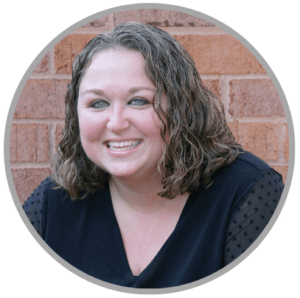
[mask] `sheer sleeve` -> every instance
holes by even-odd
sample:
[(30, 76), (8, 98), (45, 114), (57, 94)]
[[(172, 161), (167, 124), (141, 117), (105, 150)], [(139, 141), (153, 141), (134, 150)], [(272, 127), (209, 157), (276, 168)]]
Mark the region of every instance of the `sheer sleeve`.
[(227, 265), (243, 253), (257, 238), (266, 226), (267, 225), (275, 210), (280, 199), (284, 186), (281, 175), (272, 169), (270, 169), (259, 178), (255, 180), (256, 182), (249, 192), (244, 197), (235, 208), (235, 212), (231, 218), (228, 226), (224, 251), (224, 266)]
[(47, 189), (51, 183), (51, 181), (50, 177), (48, 177), (39, 185), (25, 202), (23, 205), (23, 209), (27, 216), (29, 220), (39, 235), (42, 236), (43, 228), (43, 202), (45, 198), (45, 193)]

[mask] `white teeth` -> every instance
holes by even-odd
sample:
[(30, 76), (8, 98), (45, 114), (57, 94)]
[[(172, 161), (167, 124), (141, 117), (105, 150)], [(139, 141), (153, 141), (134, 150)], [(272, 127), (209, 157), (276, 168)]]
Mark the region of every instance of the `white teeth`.
[(108, 142), (108, 147), (112, 150), (125, 150), (133, 148), (141, 143), (141, 140), (133, 140), (135, 141), (129, 140), (131, 141), (115, 142)]

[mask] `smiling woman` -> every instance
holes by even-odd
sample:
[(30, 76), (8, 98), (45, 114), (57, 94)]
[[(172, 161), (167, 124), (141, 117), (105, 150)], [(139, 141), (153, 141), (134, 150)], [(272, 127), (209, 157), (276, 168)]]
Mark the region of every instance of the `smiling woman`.
[(163, 144), (160, 134), (160, 120), (154, 110), (153, 105), (155, 86), (145, 73), (145, 60), (140, 53), (132, 51), (117, 49), (119, 50), (107, 50), (96, 55), (93, 59), (83, 78), (79, 88), (78, 111), (81, 143), (85, 152), (90, 159), (102, 169), (111, 174), (111, 177), (126, 178), (143, 177), (151, 172), (156, 179), (159, 186), (161, 178), (157, 168), (158, 160), (162, 156)]
[(260, 159), (245, 150), (235, 140), (226, 122), (222, 105), (213, 93), (205, 88), (192, 59), (182, 45), (166, 32), (152, 26), (135, 23), (126, 23), (118, 26), (111, 32), (100, 35), (91, 40), (76, 58), (73, 65), (72, 80), (65, 97), (66, 107), (65, 129), (53, 165), (52, 175), (47, 178), (24, 204), (24, 209), (35, 228), (48, 245), (62, 258), (86, 274), (116, 285), (137, 288), (161, 288), (178, 286), (201, 279), (219, 270), (240, 256), (255, 240), (267, 224), (277, 205), (283, 189), (281, 176)]

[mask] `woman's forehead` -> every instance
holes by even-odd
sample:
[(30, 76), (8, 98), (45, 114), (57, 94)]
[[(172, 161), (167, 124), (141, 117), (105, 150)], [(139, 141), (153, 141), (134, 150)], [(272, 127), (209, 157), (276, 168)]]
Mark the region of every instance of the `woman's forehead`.
[(109, 95), (113, 96), (117, 94), (123, 95), (126, 94), (130, 95), (140, 90), (145, 94), (146, 91), (151, 92), (154, 97), (154, 104), (160, 105), (166, 112), (169, 101), (161, 85), (157, 84), (150, 78), (146, 69), (146, 61), (142, 54), (138, 51), (121, 48), (114, 48), (112, 49), (108, 49), (95, 54), (90, 64), (81, 80), (79, 88), (79, 98), (89, 93), (94, 95), (103, 96)]
[(155, 89), (155, 85), (148, 76), (145, 70), (145, 59), (139, 52), (122, 49), (117, 50), (113, 49), (103, 51), (95, 55), (89, 66), (86, 70), (80, 84), (80, 89), (92, 88), (101, 85), (103, 86), (108, 85), (127, 85), (131, 88), (137, 88), (143, 86), (150, 88)]

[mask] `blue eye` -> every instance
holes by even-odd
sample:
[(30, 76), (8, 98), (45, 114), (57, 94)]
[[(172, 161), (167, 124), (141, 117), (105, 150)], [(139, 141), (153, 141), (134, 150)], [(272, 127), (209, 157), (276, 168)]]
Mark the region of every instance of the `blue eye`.
[(90, 107), (98, 109), (101, 109), (107, 107), (109, 105), (106, 101), (100, 100), (102, 101), (98, 100), (100, 101), (96, 101), (91, 104)]
[(133, 105), (139, 106), (143, 106), (144, 105), (149, 104), (149, 101), (145, 99), (140, 98), (136, 98), (132, 100), (129, 102), (129, 103)]

